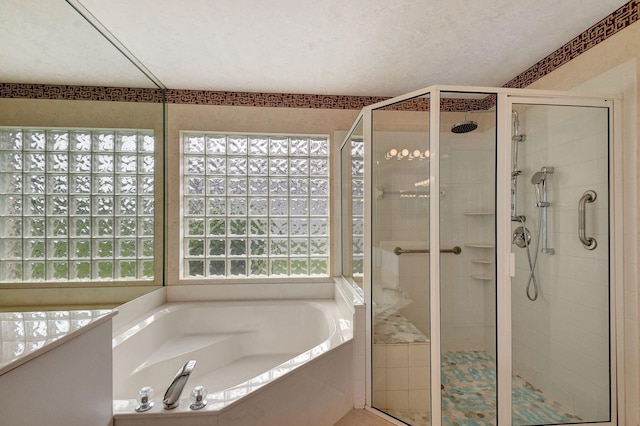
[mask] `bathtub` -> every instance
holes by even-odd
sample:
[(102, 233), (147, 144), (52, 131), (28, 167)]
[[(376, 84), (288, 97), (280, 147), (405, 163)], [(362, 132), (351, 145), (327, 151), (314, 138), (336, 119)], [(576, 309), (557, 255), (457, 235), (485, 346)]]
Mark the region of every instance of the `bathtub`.
[[(310, 383), (317, 387), (318, 377), (336, 374), (326, 370), (348, 368), (337, 375), (350, 375), (353, 348), (340, 349), (353, 339), (353, 314), (334, 299), (239, 301), (171, 302), (160, 305), (115, 331), (112, 343), (113, 351), (113, 373), (114, 425), (161, 424), (161, 419), (167, 419), (167, 424), (209, 424), (214, 421), (203, 417), (218, 417), (215, 424), (243, 424), (240, 419), (247, 416), (245, 408), (254, 406), (265, 389), (274, 389), (266, 398), (273, 401), (282, 392), (283, 401), (276, 404), (286, 406), (286, 401), (293, 402), (299, 395), (284, 395), (292, 392), (291, 385), (298, 386), (306, 369), (313, 375)], [(196, 364), (181, 395), (179, 406), (172, 410), (165, 410), (161, 401), (164, 393), (177, 371), (189, 360), (196, 360)], [(155, 392), (153, 409), (142, 413), (135, 412), (137, 393), (144, 386), (151, 386)], [(191, 389), (200, 384), (207, 389), (206, 406), (198, 411), (189, 409)], [(329, 385), (330, 393), (352, 393), (352, 383), (343, 383), (339, 386)], [(275, 424), (282, 422), (282, 418), (275, 418), (269, 423), (262, 414), (246, 423)], [(239, 416), (232, 409), (242, 404), (246, 413)], [(352, 395), (341, 395), (343, 399), (353, 402)], [(292, 383), (281, 385), (278, 391), (278, 383), (288, 380)], [(332, 365), (336, 363), (348, 365), (343, 367)], [(329, 395), (328, 399), (335, 399), (337, 395)]]

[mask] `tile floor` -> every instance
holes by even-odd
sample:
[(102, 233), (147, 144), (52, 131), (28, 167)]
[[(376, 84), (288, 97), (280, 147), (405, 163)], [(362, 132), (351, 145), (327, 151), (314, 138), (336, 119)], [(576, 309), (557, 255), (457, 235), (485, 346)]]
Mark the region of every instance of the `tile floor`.
[[(475, 426), (495, 425), (496, 402), (495, 397), (495, 360), (485, 352), (455, 352), (443, 354), (442, 363), (442, 393), (443, 425), (452, 426), (466, 425)], [(518, 375), (513, 376), (513, 423), (517, 425), (534, 424), (556, 424), (581, 422), (580, 418), (576, 416)], [(387, 426), (393, 424), (367, 410), (352, 410), (334, 426)], [(430, 424), (428, 411), (416, 410), (386, 410), (392, 415), (414, 426), (425, 426)]]
[[(488, 426), (496, 423), (496, 360), (484, 351), (469, 351), (467, 352), (450, 352), (442, 355), (442, 403), (443, 425), (453, 425)], [(515, 373), (512, 384), (513, 424), (517, 425), (577, 423), (582, 420), (542, 391), (538, 389)]]
[(389, 426), (393, 424), (378, 416), (366, 410), (362, 409), (354, 409), (348, 413), (333, 426)]

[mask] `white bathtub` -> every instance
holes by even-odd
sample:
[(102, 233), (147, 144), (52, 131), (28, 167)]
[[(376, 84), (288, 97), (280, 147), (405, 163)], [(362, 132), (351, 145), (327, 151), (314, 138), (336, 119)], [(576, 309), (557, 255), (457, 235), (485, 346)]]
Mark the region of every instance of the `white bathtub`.
[[(182, 415), (179, 424), (187, 424), (190, 417), (215, 416), (228, 410), (254, 394), (291, 375), (301, 367), (325, 358), (353, 337), (353, 315), (334, 299), (310, 300), (178, 302), (165, 303), (114, 332), (113, 345), (113, 374), (114, 418), (115, 424), (143, 424), (145, 419), (156, 424), (163, 417), (172, 417), (175, 425), (175, 416)], [(163, 395), (178, 369), (191, 359), (196, 360), (196, 365), (182, 393), (178, 409), (164, 410), (162, 403)], [(144, 413), (134, 412), (137, 393), (144, 385), (155, 389), (154, 408)], [(196, 411), (189, 409), (191, 389), (199, 385), (205, 386), (208, 392), (206, 407)], [(337, 362), (349, 364), (352, 356), (345, 352)]]

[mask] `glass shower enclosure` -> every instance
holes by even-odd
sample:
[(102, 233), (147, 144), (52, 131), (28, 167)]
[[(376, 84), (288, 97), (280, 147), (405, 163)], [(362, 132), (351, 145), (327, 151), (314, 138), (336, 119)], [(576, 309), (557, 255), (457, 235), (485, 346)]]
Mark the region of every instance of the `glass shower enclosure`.
[(612, 189), (616, 178), (613, 133), (616, 99), (526, 90), (434, 86), (364, 108), (341, 147), (343, 275), (363, 287), (367, 304), (367, 406), (401, 425), (482, 425), (617, 424), (620, 402), (616, 400), (617, 372), (617, 305), (621, 302), (615, 281), (621, 276), (614, 258), (619, 251), (614, 209), (620, 201)]

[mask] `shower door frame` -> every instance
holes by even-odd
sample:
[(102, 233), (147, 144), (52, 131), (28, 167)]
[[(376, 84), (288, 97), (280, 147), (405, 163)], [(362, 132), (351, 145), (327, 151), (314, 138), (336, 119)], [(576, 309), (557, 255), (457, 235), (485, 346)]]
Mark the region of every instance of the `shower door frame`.
[[(619, 398), (619, 389), (624, 389), (624, 349), (623, 345), (624, 327), (622, 283), (623, 260), (622, 199), (622, 145), (616, 141), (616, 135), (621, 135), (620, 98), (583, 95), (573, 93), (521, 90), (498, 93), (497, 117), (511, 117), (514, 105), (540, 105), (607, 108), (609, 121), (608, 138), (608, 177), (609, 227), (609, 304), (610, 408), (611, 418), (609, 422), (586, 422), (577, 424), (619, 425), (624, 423), (624, 398)], [(512, 341), (511, 280), (515, 275), (515, 255), (511, 238), (511, 209), (510, 184), (512, 168), (512, 134), (511, 121), (507, 119), (498, 120), (497, 151), (496, 236), (497, 258), (509, 260), (497, 263), (497, 322), (498, 362), (497, 377), (498, 425), (511, 425), (512, 409)]]
[[(512, 419), (511, 388), (512, 384), (511, 315), (511, 279), (515, 272), (515, 257), (511, 249), (511, 161), (512, 145), (511, 111), (514, 103), (527, 103), (552, 105), (604, 107), (609, 108), (609, 235), (610, 333), (611, 421), (590, 424), (607, 425), (624, 424), (624, 398), (618, 396), (624, 389), (624, 347), (622, 277), (623, 266), (622, 197), (621, 98), (617, 96), (588, 95), (569, 92), (470, 86), (432, 86), (364, 107), (356, 121), (362, 118), (365, 146), (364, 207), (365, 238), (364, 274), (363, 281), (366, 304), (365, 365), (365, 406), (395, 424), (403, 424), (373, 406), (372, 383), (372, 224), (372, 139), (373, 135), (372, 114), (374, 110), (417, 97), (428, 97), (430, 105), (429, 118), (429, 146), (431, 162), (429, 168), (430, 193), (440, 193), (440, 163), (432, 160), (440, 158), (440, 92), (492, 94), (497, 95), (496, 130), (496, 277), (497, 411), (498, 426), (511, 425)], [(442, 411), (441, 379), (440, 256), (440, 197), (431, 197), (429, 205), (429, 247), (431, 251), (429, 258), (431, 373), (431, 426), (440, 426)]]

